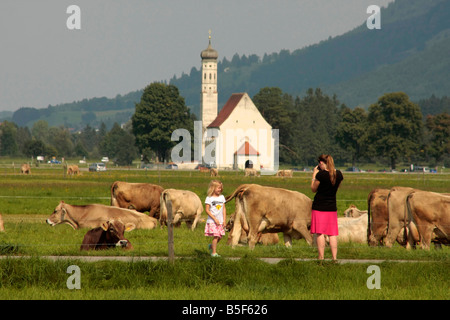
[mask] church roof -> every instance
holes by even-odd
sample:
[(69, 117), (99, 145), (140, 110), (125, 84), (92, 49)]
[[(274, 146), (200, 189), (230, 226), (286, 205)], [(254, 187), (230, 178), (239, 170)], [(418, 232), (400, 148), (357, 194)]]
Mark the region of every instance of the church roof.
[(208, 128), (217, 128), (228, 118), (240, 101), (245, 94), (246, 93), (233, 93), (221, 110), (216, 118), (212, 123), (208, 125)]
[(214, 49), (212, 48), (211, 43), (211, 39), (209, 40), (209, 44), (207, 48), (208, 49), (203, 50), (200, 55), (202, 59), (217, 59), (218, 57), (218, 52)]
[(260, 154), (257, 150), (252, 147), (248, 141), (247, 141), (233, 154), (238, 155), (255, 155), (259, 156)]

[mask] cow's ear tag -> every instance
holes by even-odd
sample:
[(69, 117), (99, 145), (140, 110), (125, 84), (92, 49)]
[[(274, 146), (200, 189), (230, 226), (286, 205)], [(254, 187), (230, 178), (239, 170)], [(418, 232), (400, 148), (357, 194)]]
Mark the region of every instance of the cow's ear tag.
[(136, 226), (134, 225), (136, 224), (131, 223), (127, 223), (125, 226), (125, 231), (130, 231), (134, 230)]
[(107, 222), (103, 222), (101, 226), (101, 228), (105, 231), (107, 231), (109, 226), (109, 223)]

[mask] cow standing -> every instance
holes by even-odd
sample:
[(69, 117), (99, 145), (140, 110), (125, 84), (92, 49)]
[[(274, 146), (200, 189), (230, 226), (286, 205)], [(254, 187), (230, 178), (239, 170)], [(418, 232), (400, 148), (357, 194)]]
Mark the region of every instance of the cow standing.
[(31, 174), (31, 168), (29, 164), (22, 164), (21, 167), (21, 173), (24, 174)]
[(71, 205), (61, 201), (54, 211), (46, 221), (52, 226), (60, 224), (69, 224), (73, 229), (86, 228), (94, 228), (99, 227), (106, 221), (113, 219), (121, 219), (124, 224), (133, 223), (137, 229), (154, 229), (157, 224), (157, 220), (154, 218), (142, 213), (132, 210), (98, 204), (80, 205)]
[(106, 222), (105, 222), (99, 227), (90, 230), (85, 234), (80, 250), (102, 250), (114, 248), (119, 247), (128, 250), (134, 249), (131, 244), (124, 236), (124, 232), (133, 230), (135, 228), (134, 224), (130, 223), (125, 224), (120, 220), (111, 220)]
[(378, 188), (371, 191), (368, 196), (368, 217), (367, 240), (369, 245), (372, 246), (381, 245), (385, 236), (386, 237), (389, 220), (388, 208), (387, 204), (387, 200), (389, 193), (389, 189), (378, 189)]
[(80, 173), (80, 171), (78, 165), (69, 165), (67, 168), (67, 173), (69, 176), (74, 175), (79, 175)]
[(161, 226), (167, 225), (167, 202), (171, 201), (172, 205), (173, 221), (173, 225), (179, 225), (183, 220), (190, 227), (192, 231), (195, 229), (203, 211), (203, 206), (199, 197), (193, 192), (188, 190), (166, 189), (161, 193), (160, 200), (160, 216), (159, 221)]
[[(408, 213), (408, 217), (411, 222), (409, 226), (410, 230), (409, 237), (410, 245), (419, 242), (423, 249), (429, 249), (432, 241), (439, 243), (450, 244), (450, 196), (433, 192), (421, 191), (416, 191), (409, 194), (406, 202)], [(413, 232), (417, 230), (419, 233)]]
[[(278, 233), (259, 233), (258, 236), (257, 243), (264, 245), (279, 244), (279, 240)], [(229, 233), (227, 241), (227, 245), (232, 245), (233, 241), (234, 226), (234, 222), (236, 214), (234, 212), (230, 217), (225, 229)], [(248, 244), (248, 224), (247, 228), (241, 227), (241, 232), (239, 238), (238, 243), (243, 244)], [(243, 219), (244, 219), (243, 215), (240, 215), (241, 225), (242, 227), (244, 224)]]
[[(245, 184), (240, 186), (227, 198), (227, 202), (235, 198), (236, 210), (235, 209), (236, 216), (232, 236), (232, 246), (237, 245), (241, 232), (241, 228), (248, 229), (248, 238), (249, 248), (253, 249), (258, 239), (258, 233), (274, 233), (283, 232), (285, 244), (288, 247), (292, 245), (292, 237), (299, 239), (304, 238), (310, 245), (312, 242), (312, 237), (308, 229), (311, 223), (311, 216), (312, 200), (304, 194), (294, 191), (278, 188), (262, 186), (254, 184)], [(242, 215), (244, 218), (242, 224), (240, 218)]]
[(115, 181), (111, 186), (111, 206), (135, 210), (139, 212), (149, 212), (149, 216), (158, 219), (160, 212), (160, 198), (161, 194), (164, 189), (160, 186), (146, 183), (131, 183), (119, 181)]

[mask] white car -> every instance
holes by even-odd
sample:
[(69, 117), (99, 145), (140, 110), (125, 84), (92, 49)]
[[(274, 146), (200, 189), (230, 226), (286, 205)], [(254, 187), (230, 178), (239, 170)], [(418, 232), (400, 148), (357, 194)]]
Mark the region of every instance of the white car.
[(106, 165), (103, 163), (92, 163), (89, 167), (89, 171), (97, 171), (95, 172), (102, 171), (106, 171)]

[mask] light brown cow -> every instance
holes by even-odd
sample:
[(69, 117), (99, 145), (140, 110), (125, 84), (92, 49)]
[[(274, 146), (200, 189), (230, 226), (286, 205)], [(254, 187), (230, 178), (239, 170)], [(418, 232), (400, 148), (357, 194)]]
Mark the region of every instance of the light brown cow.
[(185, 221), (192, 231), (195, 229), (203, 211), (203, 206), (199, 197), (194, 192), (186, 190), (166, 189), (161, 193), (160, 200), (160, 217), (159, 219), (160, 225), (167, 225), (167, 202), (171, 201), (172, 205), (173, 219), (173, 224), (179, 226), (181, 221)]
[(409, 187), (394, 187), (390, 189), (390, 190), (387, 202), (388, 206), (389, 219), (388, 230), (386, 237), (384, 241), (386, 247), (392, 247), (392, 246), (396, 240), (403, 246), (406, 246), (407, 250), (411, 248), (407, 240), (407, 227), (409, 223), (407, 213), (406, 202), (407, 196), (412, 192), (416, 190)]
[[(232, 238), (232, 247), (238, 243), (241, 232), (241, 228), (248, 228), (248, 238), (249, 248), (253, 249), (258, 239), (258, 233), (274, 233), (283, 232), (285, 244), (288, 247), (292, 245), (291, 238), (305, 238), (308, 243), (312, 244), (312, 237), (308, 229), (311, 223), (311, 214), (312, 202), (310, 198), (301, 193), (284, 189), (264, 186), (253, 184), (245, 184), (238, 187), (226, 200), (229, 201), (236, 197), (236, 215)], [(240, 222), (241, 215), (245, 218), (243, 223)]]
[(164, 189), (160, 186), (146, 183), (131, 183), (119, 181), (115, 181), (111, 186), (111, 205), (122, 208), (131, 209), (141, 212), (149, 211), (149, 216), (158, 219), (160, 210), (160, 198), (161, 194)]
[(70, 225), (73, 229), (86, 228), (94, 228), (99, 227), (106, 221), (114, 219), (121, 219), (124, 224), (133, 223), (137, 229), (152, 229), (156, 227), (157, 223), (156, 219), (145, 214), (132, 210), (103, 205), (101, 204), (77, 205), (71, 205), (61, 201), (47, 220), (47, 223), (53, 226), (64, 223)]
[(257, 170), (253, 168), (245, 168), (244, 173), (245, 176), (259, 176), (259, 174)]
[(409, 194), (407, 198), (407, 204), (408, 216), (411, 222), (410, 224), (410, 228), (417, 228), (418, 235), (414, 234), (414, 229), (410, 231), (410, 235), (409, 240), (413, 239), (420, 244), (423, 249), (429, 249), (430, 247), (431, 241), (439, 243), (450, 244), (450, 196), (433, 192), (421, 191), (416, 191)]
[(293, 174), (293, 171), (291, 170), (278, 170), (276, 174), (277, 177), (288, 177), (292, 178)]
[(351, 204), (349, 208), (344, 211), (344, 217), (350, 217), (355, 218), (368, 213), (368, 210), (362, 210), (358, 209), (355, 205)]
[(74, 174), (79, 175), (80, 173), (80, 171), (78, 165), (69, 165), (67, 168), (67, 174), (70, 175), (76, 175)]
[(211, 168), (210, 171), (210, 176), (213, 177), (217, 177), (219, 176), (219, 172), (217, 168)]
[[(264, 245), (279, 244), (279, 240), (278, 233), (259, 233), (257, 243)], [(226, 231), (230, 233), (228, 233), (227, 245), (231, 245), (233, 241), (233, 235), (234, 221), (236, 214), (232, 213), (226, 227)], [(240, 215), (241, 219), (241, 226), (246, 225), (247, 228), (242, 227), (238, 242), (240, 244), (247, 244), (248, 240), (248, 225), (244, 224), (244, 219), (243, 215)]]
[(31, 174), (31, 168), (29, 164), (22, 164), (21, 167), (21, 173), (24, 174)]
[(363, 243), (367, 241), (368, 214), (365, 213), (355, 218), (338, 218), (338, 228), (339, 232), (338, 241), (341, 242), (350, 242)]
[(4, 232), (5, 231), (4, 226), (4, 224), (3, 219), (1, 213), (0, 215), (0, 232)]

